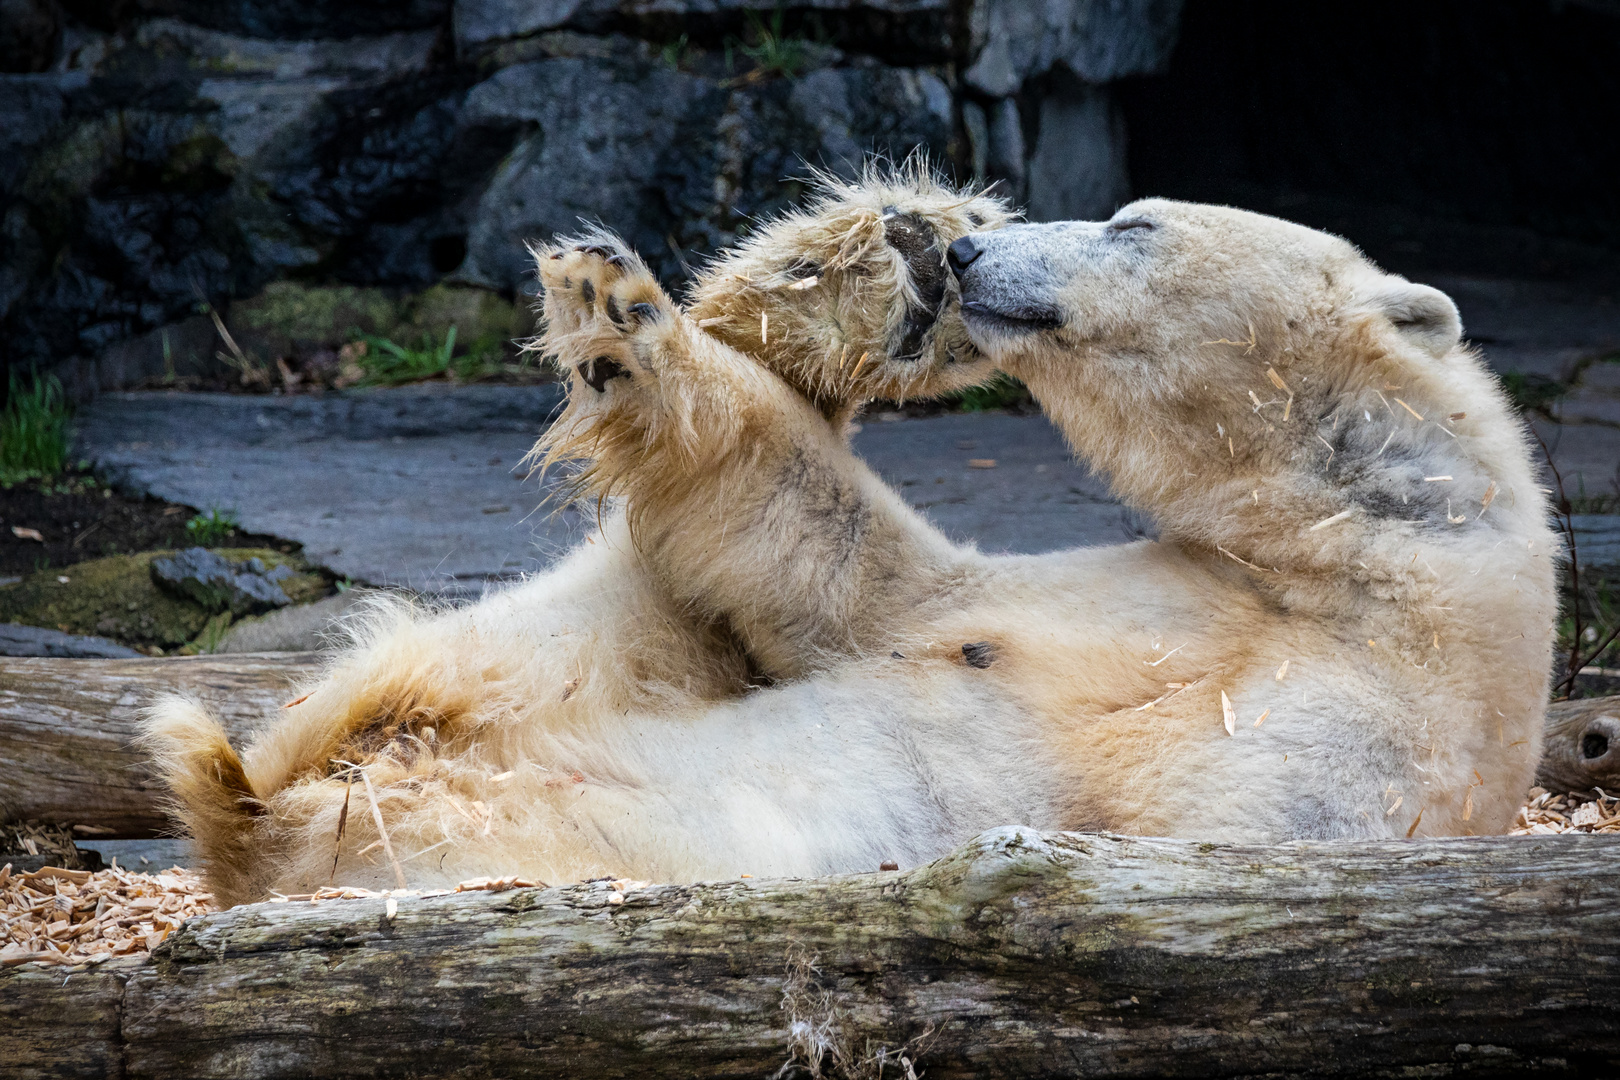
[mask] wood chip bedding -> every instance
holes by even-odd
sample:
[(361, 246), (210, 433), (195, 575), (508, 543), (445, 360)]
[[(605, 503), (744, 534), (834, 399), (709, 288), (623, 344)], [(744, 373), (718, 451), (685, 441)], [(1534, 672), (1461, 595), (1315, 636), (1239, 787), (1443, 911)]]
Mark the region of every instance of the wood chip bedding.
[[(161, 873), (136, 873), (116, 867), (97, 872), (49, 867), (30, 873), (13, 873), (10, 863), (0, 869), (0, 968), (32, 963), (73, 967), (122, 956), (147, 954), (191, 916), (218, 910), (197, 873), (177, 867)], [(1514, 824), (1511, 835), (1620, 832), (1620, 798), (1596, 789), (1589, 793), (1556, 794), (1534, 787)], [(322, 889), (316, 893), (272, 898), (272, 903), (317, 903), (366, 898), (385, 900), (392, 909), (397, 898), (541, 886), (545, 883), (516, 877), (471, 879), (453, 889), (378, 891), (346, 887)], [(624, 903), (624, 893), (648, 886), (644, 881), (617, 880), (601, 882), (608, 891), (607, 904)]]

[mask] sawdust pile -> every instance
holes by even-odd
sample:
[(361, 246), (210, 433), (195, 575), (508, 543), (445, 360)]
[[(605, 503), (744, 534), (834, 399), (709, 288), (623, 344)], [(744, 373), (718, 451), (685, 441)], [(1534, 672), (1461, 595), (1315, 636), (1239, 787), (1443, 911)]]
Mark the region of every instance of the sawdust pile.
[(0, 939), (0, 968), (32, 962), (70, 966), (148, 952), (189, 917), (216, 909), (198, 874), (177, 867), (159, 874), (132, 873), (116, 867), (98, 872), (52, 867), (15, 875), (9, 863), (0, 869), (0, 915), (5, 929)]
[(1593, 788), (1590, 793), (1553, 794), (1538, 787), (1531, 789), (1526, 805), (1521, 809), (1510, 835), (1543, 835), (1563, 833), (1620, 833), (1620, 797), (1609, 796), (1600, 789)]

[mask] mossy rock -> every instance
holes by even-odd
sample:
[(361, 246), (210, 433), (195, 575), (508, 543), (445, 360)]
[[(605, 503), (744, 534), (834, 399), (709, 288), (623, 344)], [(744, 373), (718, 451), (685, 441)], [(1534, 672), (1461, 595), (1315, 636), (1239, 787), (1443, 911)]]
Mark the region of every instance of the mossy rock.
[[(175, 597), (154, 585), (149, 567), (153, 559), (174, 553), (161, 551), (93, 560), (64, 568), (36, 572), (15, 585), (0, 589), (0, 622), (12, 622), (61, 630), (69, 633), (102, 636), (131, 645), (173, 649), (193, 641), (207, 628), (213, 614), (193, 602)], [(326, 582), (294, 557), (269, 549), (220, 549), (216, 552), (235, 564), (257, 556), (270, 566), (286, 565), (298, 572), (279, 583), (294, 603), (309, 603), (326, 593)]]
[(401, 321), (401, 306), (390, 294), (381, 289), (350, 286), (317, 286), (288, 281), (272, 282), (257, 297), (232, 303), (228, 324), (244, 349), (264, 360), (291, 354), (295, 347), (334, 347), (346, 341), (354, 332), (387, 334)]
[(459, 342), (469, 348), (494, 349), (502, 343), (533, 336), (536, 331), (536, 318), (527, 300), (514, 304), (495, 292), (477, 287), (440, 284), (423, 291), (408, 302), (406, 318), (393, 335), (395, 340), (415, 340), (425, 333), (440, 341), (451, 326), (456, 327)]

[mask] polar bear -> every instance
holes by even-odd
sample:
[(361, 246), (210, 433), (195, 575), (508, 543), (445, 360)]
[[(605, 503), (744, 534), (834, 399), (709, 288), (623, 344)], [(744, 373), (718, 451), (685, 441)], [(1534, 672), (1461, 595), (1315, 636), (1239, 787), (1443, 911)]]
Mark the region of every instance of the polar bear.
[[(570, 408), (547, 436), (550, 455), (587, 457), (581, 491), (623, 496), (627, 542), (691, 625), (721, 625), (771, 685), (725, 701), (539, 710), (513, 690), (551, 690), (511, 657), (545, 650), (545, 640), (498, 641), (498, 617), (455, 653), (492, 656), (481, 722), (447, 743), (434, 723), (406, 716), (330, 766), (280, 787), (238, 786), (269, 804), (234, 856), (248, 886), (290, 889), (326, 878), (347, 777), (379, 784), (379, 810), (417, 885), (512, 869), (555, 881), (599, 873), (661, 879), (860, 870), (932, 858), (977, 830), (1008, 822), (1232, 840), (1501, 832), (1535, 769), (1550, 653), (1555, 548), (1518, 423), (1478, 360), (1460, 347), (1456, 308), (1440, 293), (1379, 272), (1341, 240), (1241, 211), (1146, 200), (1105, 223), (1016, 226), (954, 240), (947, 249), (972, 349), (1025, 379), (1080, 452), (1107, 473), (1120, 494), (1157, 517), (1164, 540), (1036, 557), (990, 557), (950, 544), (860, 465), (816, 401), (675, 306), (632, 255), (604, 236), (542, 253), (552, 348), (574, 371)], [(363, 822), (338, 849), (350, 883), (387, 884), (389, 865), (356, 861), (381, 838)], [(198, 732), (182, 786), (226, 761)]]
[[(549, 437), (554, 453), (591, 455), (590, 484), (625, 494), (638, 547), (691, 611), (725, 619), (750, 652), (786, 674), (934, 670), (943, 685), (974, 679), (1022, 718), (1010, 731), (985, 718), (947, 731), (929, 706), (907, 710), (912, 730), (977, 742), (991, 761), (1039, 731), (1016, 782), (1058, 813), (1037, 825), (1232, 839), (1442, 835), (1503, 832), (1535, 772), (1547, 697), (1559, 554), (1519, 421), (1478, 356), (1460, 345), (1460, 317), (1444, 293), (1381, 272), (1343, 240), (1264, 216), (1222, 208), (1146, 199), (1105, 222), (1015, 226), (954, 240), (948, 251), (973, 345), (1025, 382), (1082, 457), (1108, 476), (1115, 492), (1159, 522), (1161, 541), (1032, 557), (990, 557), (948, 544), (809, 417), (801, 400), (742, 354), (713, 347), (624, 253), (588, 270), (589, 251), (552, 255), (628, 313), (623, 325), (587, 313), (553, 342), (560, 356), (614, 362), (623, 382), (577, 396)], [(933, 773), (938, 803), (969, 815), (964, 777)], [(951, 707), (959, 723), (983, 705), (967, 695)]]
[[(776, 675), (747, 652), (725, 621), (693, 616), (637, 551), (622, 509), (600, 503), (600, 530), (551, 570), (466, 608), (439, 612), (384, 598), (356, 628), (353, 644), (239, 756), (197, 701), (160, 698), (148, 712), (148, 740), (170, 788), (178, 821), (195, 837), (214, 892), (227, 904), (261, 898), (273, 889), (294, 893), (330, 881), (400, 880), (365, 849), (380, 839), (368, 814), (345, 814), (352, 788), (368, 780), (410, 880), (452, 881), (507, 866), (550, 878), (611, 872), (616, 861), (563, 861), (536, 854), (508, 811), (538, 792), (596, 795), (605, 774), (558, 762), (553, 740), (612, 717), (669, 716), (738, 697)], [(775, 371), (831, 436), (842, 439), (848, 417), (868, 398), (926, 397), (981, 383), (995, 370), (966, 340), (943, 248), (959, 235), (1005, 225), (1012, 216), (999, 199), (943, 184), (918, 161), (891, 170), (873, 165), (855, 184), (824, 176), (820, 195), (805, 209), (767, 223), (699, 276), (687, 315), (711, 340), (747, 349), (755, 362)], [(612, 369), (601, 363), (574, 374), (578, 391), (610, 385)], [(554, 332), (567, 323), (571, 308), (547, 304)], [(486, 778), (505, 772), (514, 778), (491, 788)]]

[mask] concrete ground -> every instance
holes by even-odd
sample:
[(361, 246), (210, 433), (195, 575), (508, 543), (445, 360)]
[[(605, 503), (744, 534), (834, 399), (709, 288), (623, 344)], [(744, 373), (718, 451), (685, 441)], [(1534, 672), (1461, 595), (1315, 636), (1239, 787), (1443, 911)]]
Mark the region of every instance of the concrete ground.
[[(180, 394), (117, 394), (98, 398), (80, 418), (81, 450), (125, 485), (192, 506), (235, 510), (246, 528), (299, 541), (310, 559), (356, 581), (454, 595), (475, 594), (487, 583), (541, 569), (580, 539), (592, 523), (577, 510), (540, 507), (548, 491), (522, 464), (535, 437), (560, 404), (556, 387), (462, 387), (426, 385), (315, 398)], [(1073, 462), (1055, 431), (1040, 417), (957, 414), (924, 419), (869, 418), (854, 438), (855, 450), (950, 536), (990, 551), (1035, 552), (1127, 540), (1152, 529), (1109, 498), (1104, 486)], [(1587, 561), (1620, 562), (1620, 519), (1613, 514), (1620, 491), (1620, 361), (1620, 306), (1612, 298), (1541, 283), (1460, 277), (1434, 280), (1458, 301), (1468, 333), (1497, 370), (1556, 384), (1563, 392), (1537, 424), (1577, 505)]]
[[(579, 540), (592, 524), (587, 513), (541, 505), (549, 490), (523, 461), (553, 403), (535, 387), (507, 391), (535, 399), (527, 409), (491, 410), (500, 395), (416, 387), (370, 392), (373, 401), (400, 402), (363, 425), (343, 427), (297, 398), (253, 398), (225, 395), (108, 394), (90, 406), (81, 425), (81, 450), (123, 485), (191, 506), (234, 510), (245, 528), (301, 542), (308, 558), (358, 582), (453, 594), (476, 593), (485, 583), (540, 569)], [(1041, 418), (976, 413), (907, 421), (890, 414), (866, 423), (854, 438), (857, 452), (953, 538), (993, 551), (1036, 552), (1083, 544), (1122, 542), (1137, 534), (1131, 518), (1068, 453), (1056, 431)], [(424, 435), (416, 412), (435, 410), (441, 426)]]

